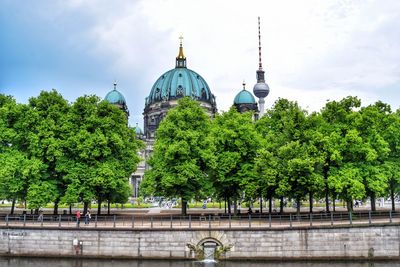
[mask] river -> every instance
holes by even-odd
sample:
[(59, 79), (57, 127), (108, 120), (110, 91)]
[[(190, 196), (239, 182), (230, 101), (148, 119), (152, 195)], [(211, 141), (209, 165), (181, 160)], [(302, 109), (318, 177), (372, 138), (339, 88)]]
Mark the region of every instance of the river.
[(230, 261), (217, 263), (209, 262), (176, 261), (141, 260), (103, 260), (85, 259), (81, 260), (77, 259), (36, 258), (0, 258), (0, 267), (203, 267), (240, 267), (276, 267), (323, 267), (321, 266), (337, 267), (399, 267), (400, 263), (396, 262), (316, 262), (243, 262), (239, 261), (231, 262)]

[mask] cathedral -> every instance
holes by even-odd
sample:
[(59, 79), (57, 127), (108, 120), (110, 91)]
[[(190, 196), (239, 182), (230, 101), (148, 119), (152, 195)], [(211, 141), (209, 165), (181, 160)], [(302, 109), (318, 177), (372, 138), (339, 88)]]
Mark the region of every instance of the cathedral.
[[(187, 61), (185, 56), (181, 36), (178, 55), (177, 55), (174, 68), (163, 73), (155, 82), (145, 100), (145, 106), (143, 114), (144, 124), (144, 131), (136, 124), (135, 130), (138, 138), (143, 140), (146, 144), (145, 150), (140, 152), (143, 161), (139, 163), (137, 170), (130, 176), (130, 182), (133, 188), (133, 197), (138, 197), (138, 190), (147, 166), (145, 161), (152, 152), (155, 135), (157, 129), (160, 123), (170, 109), (177, 105), (178, 99), (188, 96), (199, 102), (210, 117), (214, 117), (217, 111), (217, 106), (214, 94), (213, 95), (206, 81), (201, 75), (187, 67)], [(233, 106), (240, 112), (254, 111), (254, 119), (256, 119), (264, 114), (264, 99), (269, 93), (269, 88), (265, 81), (263, 67), (262, 69), (261, 50), (260, 18), (258, 19), (259, 56), (258, 69), (256, 72), (257, 81), (253, 88), (254, 95), (259, 99), (258, 105), (252, 93), (245, 88), (245, 84), (243, 81), (243, 89), (233, 98)], [(116, 88), (116, 83), (114, 83), (114, 89), (106, 95), (105, 100), (106, 100), (122, 109), (128, 118), (129, 112), (125, 98)]]

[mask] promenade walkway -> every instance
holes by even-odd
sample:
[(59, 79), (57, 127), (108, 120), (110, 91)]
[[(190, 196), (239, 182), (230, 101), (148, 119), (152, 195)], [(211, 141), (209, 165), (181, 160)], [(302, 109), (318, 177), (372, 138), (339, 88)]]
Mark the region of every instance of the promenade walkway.
[(0, 227), (40, 227), (63, 228), (78, 228), (83, 229), (98, 228), (137, 229), (230, 229), (253, 229), (257, 228), (274, 229), (300, 228), (319, 227), (354, 226), (360, 225), (379, 224), (400, 223), (400, 213), (388, 211), (379, 211), (375, 212), (365, 211), (354, 212), (350, 214), (345, 212), (326, 213), (322, 212), (310, 214), (306, 213), (296, 214), (297, 213), (271, 214), (266, 213), (260, 214), (243, 214), (236, 216), (218, 213), (219, 210), (205, 212), (201, 210), (193, 211), (189, 215), (183, 216), (179, 214), (179, 210), (171, 210), (167, 211), (160, 209), (153, 209), (146, 212), (136, 213), (122, 213), (110, 215), (92, 215), (91, 221), (86, 225), (84, 217), (81, 219), (78, 227), (75, 216), (67, 215), (55, 215), (45, 214), (42, 219), (38, 215), (20, 214), (11, 215), (7, 214), (0, 215)]

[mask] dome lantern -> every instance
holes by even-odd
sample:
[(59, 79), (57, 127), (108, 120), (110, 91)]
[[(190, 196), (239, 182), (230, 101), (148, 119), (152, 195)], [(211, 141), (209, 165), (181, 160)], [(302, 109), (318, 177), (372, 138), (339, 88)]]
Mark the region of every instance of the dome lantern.
[(178, 56), (176, 58), (176, 68), (186, 68), (186, 57), (184, 56), (182, 43), (183, 39), (183, 36), (181, 36), (179, 37), (180, 41), (179, 53)]

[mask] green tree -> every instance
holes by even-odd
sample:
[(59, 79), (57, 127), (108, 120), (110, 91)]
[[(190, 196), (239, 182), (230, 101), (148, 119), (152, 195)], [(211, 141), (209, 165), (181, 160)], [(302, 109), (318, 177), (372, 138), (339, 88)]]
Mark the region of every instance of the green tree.
[[(357, 158), (362, 158), (364, 154), (363, 151), (358, 151), (362, 143), (354, 121), (359, 117), (357, 110), (361, 105), (361, 101), (358, 98), (349, 96), (339, 101), (333, 101), (327, 102), (325, 106), (321, 111), (321, 115), (323, 119), (318, 130), (315, 134), (314, 142), (320, 153), (323, 160), (322, 174), (324, 178), (326, 210), (329, 211), (329, 195), (332, 195), (333, 208), (335, 211), (335, 199), (339, 196), (346, 200), (350, 211), (352, 208), (352, 199), (362, 197), (365, 190), (359, 183), (361, 178), (357, 163)], [(349, 168), (358, 168), (353, 171)], [(356, 180), (351, 181), (352, 177)]]
[(260, 186), (264, 187), (266, 195), (270, 202), (274, 195), (281, 197), (281, 213), (283, 209), (283, 197), (288, 197), (293, 198), (298, 202), (297, 211), (300, 212), (300, 201), (307, 195), (309, 195), (312, 203), (312, 196), (320, 187), (321, 178), (314, 172), (319, 158), (312, 153), (315, 149), (307, 134), (309, 125), (306, 112), (299, 107), (297, 103), (284, 99), (279, 99), (275, 103), (271, 110), (267, 111), (265, 116), (257, 122), (257, 130), (261, 133), (264, 138), (263, 147), (267, 152), (259, 151), (256, 167), (260, 178)]
[(367, 154), (368, 158), (360, 162), (364, 179), (364, 183), (366, 191), (366, 195), (370, 197), (372, 211), (376, 211), (376, 197), (383, 197), (386, 192), (386, 189), (388, 185), (388, 176), (385, 171), (384, 164), (388, 158), (390, 150), (390, 145), (385, 139), (385, 131), (391, 126), (391, 122), (388, 119), (391, 112), (390, 106), (379, 101), (379, 102), (360, 109), (360, 113), (359, 120), (356, 120), (356, 124), (361, 137), (363, 138), (365, 144), (369, 144), (364, 149), (368, 149)]
[[(307, 132), (308, 138), (314, 149), (312, 151), (313, 157), (319, 158), (318, 164), (315, 169), (316, 174), (322, 175), (323, 181), (321, 196), (325, 197), (325, 211), (330, 212), (329, 199), (330, 195), (332, 195), (333, 201), (332, 200), (333, 205), (336, 197), (335, 192), (332, 188), (329, 187), (329, 175), (331, 168), (337, 166), (341, 162), (340, 139), (340, 131), (336, 127), (335, 123), (326, 121), (321, 113), (314, 113), (309, 116), (308, 121), (309, 124)], [(332, 112), (332, 110), (327, 110), (323, 109), (324, 114), (328, 112)], [(330, 106), (330, 102), (326, 104)]]
[(16, 113), (17, 105), (15, 101), (12, 96), (0, 94), (0, 154), (8, 150), (15, 141), (16, 133), (14, 125), (18, 117)]
[(341, 146), (342, 161), (339, 167), (331, 168), (330, 172), (331, 178), (329, 181), (330, 185), (338, 194), (338, 196), (345, 200), (347, 204), (348, 211), (352, 211), (353, 207), (353, 199), (360, 199), (364, 198), (366, 191), (365, 191), (363, 167), (362, 163), (365, 159), (368, 162), (375, 159), (374, 154), (369, 147), (367, 143), (366, 145), (356, 128), (348, 131), (342, 139)]
[(211, 120), (199, 103), (186, 97), (179, 100), (176, 107), (168, 111), (167, 115), (160, 124), (156, 134), (156, 138), (154, 146), (154, 151), (148, 162), (152, 169), (145, 172), (145, 176), (141, 186), (144, 193), (150, 195), (161, 195), (167, 197), (180, 197), (182, 205), (182, 214), (186, 215), (187, 202), (202, 192), (209, 180), (208, 172), (213, 160), (213, 144), (209, 136), (211, 125)]
[(66, 188), (63, 178), (65, 174), (57, 169), (58, 159), (63, 155), (62, 138), (66, 117), (69, 111), (69, 103), (54, 89), (51, 91), (42, 91), (39, 96), (30, 98), (28, 106), (36, 115), (34, 122), (34, 126), (29, 129), (29, 139), (30, 145), (27, 151), (28, 155), (38, 158), (46, 167), (46, 171), (42, 172), (40, 179), (33, 180), (28, 195), (27, 199), (30, 207), (37, 209), (45, 205), (50, 202), (54, 202), (54, 214), (58, 214), (58, 205), (62, 196), (63, 196)]
[(280, 161), (276, 154), (274, 154), (274, 151), (269, 151), (265, 149), (259, 149), (257, 156), (255, 159), (255, 170), (257, 174), (257, 178), (253, 183), (261, 193), (261, 195), (268, 199), (268, 209), (270, 214), (272, 211), (272, 200), (279, 186), (279, 180), (280, 170), (279, 172), (280, 165)]
[(66, 122), (64, 126), (63, 145), (65, 151), (59, 162), (58, 171), (66, 173), (64, 180), (67, 186), (65, 194), (61, 200), (66, 203), (84, 202), (84, 211), (85, 213), (90, 202), (96, 199), (98, 203), (98, 214), (101, 214), (101, 203), (105, 200), (111, 201), (115, 200), (127, 202), (127, 190), (129, 190), (128, 178), (135, 169), (139, 160), (137, 153), (138, 149), (142, 147), (142, 142), (136, 139), (135, 132), (128, 127), (125, 113), (106, 101), (101, 101), (97, 96), (84, 96), (77, 99), (72, 105)]
[(248, 112), (241, 114), (233, 106), (229, 111), (217, 115), (213, 122), (212, 138), (214, 142), (215, 150), (215, 158), (216, 162), (212, 177), (213, 186), (216, 191), (228, 201), (228, 209), (231, 214), (231, 201), (233, 198), (234, 204), (234, 214), (237, 214), (237, 201), (245, 190), (245, 197), (250, 200), (256, 197), (260, 197), (260, 191), (249, 182), (257, 177), (254, 167), (254, 161), (258, 150), (260, 146), (260, 137), (255, 128), (255, 124), (252, 118), (253, 113)]
[(23, 153), (17, 150), (11, 149), (3, 153), (0, 153), (0, 195), (2, 199), (12, 200), (11, 214), (14, 214), (14, 207), (17, 200), (25, 201), (31, 192), (44, 191), (33, 186), (34, 181), (39, 180), (41, 175), (45, 171), (45, 167), (40, 160), (34, 158), (30, 159)]
[(384, 139), (388, 142), (390, 150), (387, 158), (385, 161), (384, 166), (385, 172), (387, 176), (388, 182), (388, 192), (391, 199), (392, 207), (392, 211), (395, 211), (395, 194), (400, 191), (400, 109), (395, 112), (388, 115), (386, 122), (386, 127), (383, 133)]
[(37, 181), (45, 171), (45, 167), (40, 160), (30, 154), (31, 142), (36, 136), (30, 131), (35, 125), (37, 112), (33, 110), (26, 105), (16, 103), (14, 99), (10, 96), (0, 95), (0, 187), (0, 194), (2, 198), (12, 201), (11, 214), (13, 214), (16, 201), (22, 201), (26, 203), (28, 192), (32, 190), (31, 186), (33, 182)]

